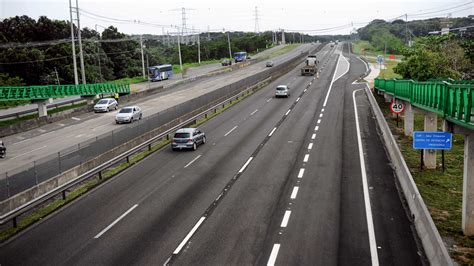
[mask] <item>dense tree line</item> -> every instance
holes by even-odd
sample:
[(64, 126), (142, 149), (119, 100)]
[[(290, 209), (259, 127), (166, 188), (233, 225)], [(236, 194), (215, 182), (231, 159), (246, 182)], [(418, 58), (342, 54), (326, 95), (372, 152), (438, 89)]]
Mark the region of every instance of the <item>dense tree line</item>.
[[(0, 21), (0, 86), (58, 84), (74, 84), (74, 77), (70, 25), (68, 21), (52, 20), (42, 15), (37, 21), (27, 16), (16, 16)], [(111, 26), (99, 32), (88, 28), (81, 29), (86, 79), (87, 83), (98, 83), (128, 77), (142, 76), (142, 66), (139, 36), (127, 35), (119, 32), (117, 28)], [(145, 55), (148, 66), (167, 63), (174, 64), (179, 64), (178, 49), (175, 36), (144, 35)], [(239, 32), (232, 32), (230, 35), (232, 51), (244, 51), (251, 53), (267, 48), (272, 43), (272, 32), (267, 32), (259, 34)], [(201, 60), (221, 59), (229, 56), (227, 37), (225, 33), (200, 34)], [(198, 50), (196, 40), (181, 45), (183, 63), (198, 62)], [(299, 34), (286, 33), (286, 42), (299, 42), (301, 37)], [(81, 82), (78, 42), (76, 40), (76, 52), (79, 82)], [(314, 37), (306, 35), (304, 41), (315, 41)], [(24, 46), (28, 43), (35, 43), (35, 45)], [(37, 42), (44, 42), (44, 45), (38, 45)], [(113, 41), (127, 39), (129, 41)], [(281, 40), (281, 32), (278, 37)], [(76, 33), (78, 28), (74, 27)]]

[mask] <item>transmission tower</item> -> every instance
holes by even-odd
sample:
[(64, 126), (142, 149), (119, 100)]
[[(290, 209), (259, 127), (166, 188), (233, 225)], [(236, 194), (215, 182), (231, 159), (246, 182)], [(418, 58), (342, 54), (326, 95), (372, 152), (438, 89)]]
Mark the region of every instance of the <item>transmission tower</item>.
[(255, 33), (259, 33), (259, 24), (258, 9), (256, 5), (255, 7), (255, 14), (254, 12), (255, 18), (255, 29), (254, 27)]

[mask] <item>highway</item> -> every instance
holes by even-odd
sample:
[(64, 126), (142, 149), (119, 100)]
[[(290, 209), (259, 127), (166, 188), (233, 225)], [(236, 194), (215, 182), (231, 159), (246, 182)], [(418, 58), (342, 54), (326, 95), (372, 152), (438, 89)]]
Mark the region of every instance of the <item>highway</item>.
[[(207, 143), (195, 151), (172, 152), (169, 146), (153, 154), (65, 208), (50, 216), (0, 246), (0, 265), (150, 265), (167, 264), (180, 265), (414, 265), (425, 263), (410, 222), (400, 199), (392, 171), (378, 135), (367, 97), (361, 89), (366, 85), (352, 84), (365, 70), (365, 65), (339, 45), (336, 49), (324, 49), (319, 52), (320, 63), (325, 66), (319, 79), (300, 76), (297, 68), (200, 127), (207, 134)], [(292, 95), (288, 98), (274, 98), (274, 88), (280, 84), (290, 85)]]
[[(44, 126), (39, 128), (3, 138), (8, 148), (7, 158), (0, 160), (0, 179), (5, 179), (2, 173), (9, 172), (8, 176), (12, 176), (19, 172), (32, 167), (35, 160), (38, 164), (58, 157), (57, 153), (66, 148), (76, 149), (80, 143), (92, 140), (101, 135), (110, 133), (114, 130), (119, 130), (128, 125), (116, 125), (114, 121), (116, 111), (102, 114), (89, 113)], [(129, 103), (126, 105), (138, 104), (142, 109), (145, 118), (183, 102), (244, 78), (266, 69), (264, 61), (234, 71), (166, 88), (154, 96), (142, 99), (134, 103)], [(279, 56), (273, 59), (277, 64), (315, 47), (316, 46), (307, 44), (298, 47), (285, 54)]]

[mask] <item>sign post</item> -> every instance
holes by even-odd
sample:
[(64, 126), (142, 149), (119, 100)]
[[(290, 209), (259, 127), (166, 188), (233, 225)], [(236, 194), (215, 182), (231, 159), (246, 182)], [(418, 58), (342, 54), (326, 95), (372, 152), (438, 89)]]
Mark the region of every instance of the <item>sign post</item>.
[(452, 133), (446, 132), (433, 132), (415, 131), (413, 134), (413, 149), (421, 149), (420, 169), (423, 169), (423, 149), (441, 150), (443, 151), (442, 155), (442, 166), (444, 172), (444, 150), (450, 150), (452, 147)]

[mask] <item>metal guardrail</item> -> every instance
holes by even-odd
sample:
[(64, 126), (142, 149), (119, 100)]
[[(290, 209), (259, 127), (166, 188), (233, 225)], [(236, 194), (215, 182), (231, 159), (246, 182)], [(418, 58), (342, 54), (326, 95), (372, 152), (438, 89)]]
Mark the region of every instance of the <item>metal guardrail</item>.
[(4, 224), (8, 221), (13, 220), (14, 226), (15, 228), (17, 225), (17, 217), (60, 194), (62, 194), (64, 200), (66, 197), (66, 191), (86, 180), (94, 176), (99, 175), (100, 179), (102, 176), (102, 172), (107, 169), (125, 159), (129, 161), (129, 157), (141, 151), (146, 148), (151, 151), (152, 144), (156, 142), (161, 141), (169, 136), (169, 134), (184, 126), (188, 125), (194, 122), (199, 118), (205, 116), (206, 118), (208, 113), (216, 112), (219, 107), (224, 107), (226, 103), (231, 104), (234, 100), (238, 100), (239, 96), (247, 94), (252, 90), (253, 90), (261, 84), (266, 82), (272, 79), (272, 75), (254, 85), (219, 103), (198, 114), (175, 126), (131, 149), (92, 169), (72, 180), (52, 190), (17, 208), (1, 216), (0, 217), (0, 224)]
[(25, 100), (43, 100), (51, 98), (61, 98), (69, 96), (94, 96), (100, 94), (114, 93), (125, 94), (130, 94), (130, 84), (120, 84), (98, 83), (96, 84), (63, 85), (32, 86), (16, 86), (0, 87), (0, 101)]
[[(27, 115), (31, 114), (35, 114), (38, 113), (38, 109), (33, 107), (33, 108), (27, 110), (19, 111), (14, 113), (2, 115), (0, 115), (0, 120), (5, 120), (17, 118)], [(52, 103), (47, 105), (48, 110), (52, 110), (66, 105), (78, 103), (86, 101), (85, 99), (73, 99), (69, 100), (63, 101), (59, 103)]]
[(417, 82), (412, 80), (380, 79), (375, 79), (375, 88), (402, 100), (409, 102), (414, 106), (421, 109), (436, 113), (449, 121), (463, 127), (474, 130), (474, 80), (467, 81)]

